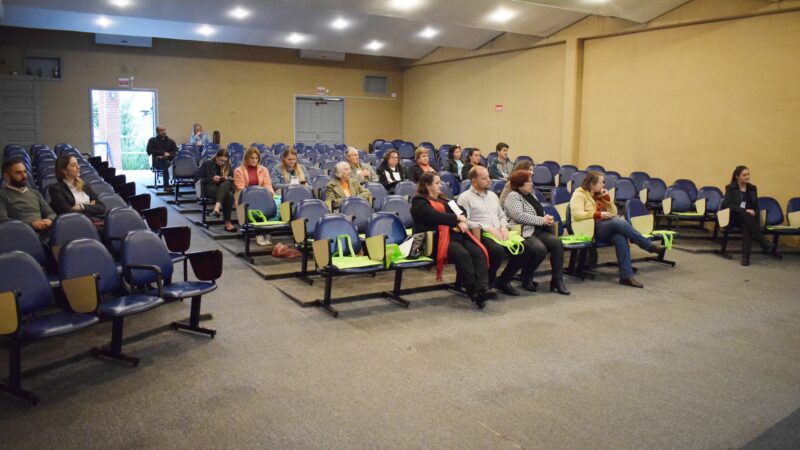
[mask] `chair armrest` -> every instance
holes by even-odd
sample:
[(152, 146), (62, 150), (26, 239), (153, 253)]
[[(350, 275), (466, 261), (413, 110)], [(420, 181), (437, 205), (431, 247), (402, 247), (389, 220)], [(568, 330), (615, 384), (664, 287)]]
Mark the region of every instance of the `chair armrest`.
[(153, 208), (145, 209), (141, 213), (150, 229), (156, 233), (160, 233), (160, 230), (168, 224), (168, 215), (166, 207), (162, 206)]
[(318, 267), (326, 267), (331, 264), (330, 239), (323, 239), (321, 240), (315, 240), (312, 245), (314, 253), (314, 258), (316, 263)]
[(305, 242), (306, 238), (306, 223), (308, 219), (303, 217), (291, 221), (291, 227), (292, 233), (295, 243)]
[(377, 235), (369, 237), (365, 238), (365, 243), (368, 255), (371, 260), (385, 262), (386, 257), (391, 255), (387, 255), (386, 248), (385, 239), (385, 235)]
[(724, 208), (717, 211), (717, 219), (718, 223), (721, 228), (726, 228), (730, 223), (730, 208)]
[(706, 213), (707, 203), (707, 199), (703, 198), (700, 198), (695, 201), (694, 206), (695, 206), (695, 210), (698, 214), (705, 215)]
[(766, 226), (767, 212), (764, 208), (759, 211), (759, 218), (758, 216), (759, 222), (759, 226), (764, 227)]
[(646, 204), (648, 199), (648, 190), (646, 189), (641, 189), (643, 190), (639, 191), (639, 197), (640, 201), (644, 204)]
[(8, 291), (0, 293), (0, 335), (13, 335), (18, 331), (20, 319), (19, 314), (18, 299), (19, 293), (14, 291)]
[(279, 207), (279, 212), (281, 221), (287, 222), (291, 221), (291, 215), (292, 207), (291, 202), (282, 202)]
[(672, 198), (670, 197), (665, 197), (662, 201), (662, 209), (665, 215), (666, 214), (671, 214)]
[(196, 278), (202, 281), (213, 281), (221, 277), (223, 266), (223, 256), (221, 250), (215, 250), (187, 253), (186, 255), (191, 265)]
[(133, 282), (133, 270), (148, 270), (154, 272), (156, 275), (156, 279), (158, 290), (158, 296), (163, 298), (163, 275), (159, 266), (154, 265), (142, 264), (129, 264), (124, 266), (123, 273), (130, 286), (136, 286)]
[(85, 314), (95, 313), (100, 302), (99, 290), (97, 285), (99, 277), (97, 274), (90, 274), (84, 276), (61, 280), (61, 287), (65, 294), (71, 309), (75, 312)]
[(162, 235), (169, 251), (174, 252), (185, 253), (189, 248), (191, 244), (191, 229), (187, 226), (177, 226), (175, 227), (165, 227), (161, 229)]
[(433, 254), (434, 248), (433, 250), (434, 235), (433, 231), (427, 231), (425, 236), (425, 249), (424, 256), (429, 257)]
[(616, 189), (612, 187), (612, 188), (608, 190), (608, 194), (610, 197), (612, 202), (615, 202), (616, 200)]

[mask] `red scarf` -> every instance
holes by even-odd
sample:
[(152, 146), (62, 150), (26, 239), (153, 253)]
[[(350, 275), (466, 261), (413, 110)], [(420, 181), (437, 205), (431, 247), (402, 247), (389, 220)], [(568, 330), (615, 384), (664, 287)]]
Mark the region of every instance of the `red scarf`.
[[(449, 246), (450, 236), (450, 227), (446, 225), (439, 225), (437, 229), (438, 233), (438, 238), (436, 262), (436, 281), (442, 281), (442, 274), (444, 267), (447, 263), (447, 251)], [(488, 251), (472, 233), (468, 232), (466, 234), (483, 252), (486, 258), (487, 268), (489, 265), (489, 260)], [(429, 198), (429, 201), (434, 210), (440, 213), (445, 213), (445, 205), (442, 203)]]

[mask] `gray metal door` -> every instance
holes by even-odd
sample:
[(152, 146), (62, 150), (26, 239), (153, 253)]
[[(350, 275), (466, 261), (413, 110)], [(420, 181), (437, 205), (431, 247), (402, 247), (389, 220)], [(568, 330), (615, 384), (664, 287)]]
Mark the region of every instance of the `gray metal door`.
[(344, 125), (344, 103), (343, 99), (297, 97), (295, 108), (295, 143), (300, 142), (306, 144), (312, 144), (321, 143), (331, 145), (343, 143)]
[(38, 92), (36, 79), (32, 76), (0, 76), (0, 142), (3, 147), (8, 144), (17, 144), (27, 147), (39, 141), (38, 130)]

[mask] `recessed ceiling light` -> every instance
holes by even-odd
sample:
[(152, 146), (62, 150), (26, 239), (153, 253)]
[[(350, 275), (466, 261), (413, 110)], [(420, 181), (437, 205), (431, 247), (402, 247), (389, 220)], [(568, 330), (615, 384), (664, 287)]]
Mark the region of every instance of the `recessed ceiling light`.
[(488, 16), (488, 20), (495, 22), (506, 22), (510, 20), (516, 16), (516, 12), (502, 7), (496, 10)]
[(117, 7), (121, 8), (125, 8), (129, 6), (130, 6), (131, 2), (130, 0), (110, 0), (110, 4)]
[(298, 44), (304, 42), (306, 39), (306, 37), (298, 33), (292, 33), (286, 38), (287, 42), (294, 44)]
[(428, 38), (429, 39), (434, 37), (439, 34), (439, 30), (429, 27), (427, 27), (419, 33), (419, 36), (424, 38)]
[(409, 10), (417, 8), (422, 4), (421, 0), (391, 0), (390, 5), (393, 9), (404, 10)]
[(342, 30), (350, 26), (350, 22), (342, 17), (337, 17), (330, 25), (331, 27), (338, 30)]
[(200, 34), (205, 36), (209, 36), (213, 35), (216, 31), (216, 30), (208, 25), (202, 25), (196, 29), (196, 32)]
[(250, 11), (238, 6), (237, 7), (230, 11), (229, 14), (232, 17), (241, 20), (246, 18), (251, 15)]
[(112, 21), (106, 17), (102, 16), (98, 18), (97, 18), (95, 22), (98, 26), (105, 28), (106, 28), (113, 24), (113, 21)]
[(374, 51), (377, 51), (384, 47), (385, 44), (379, 41), (375, 40), (374, 40), (370, 42), (365, 46), (366, 49)]

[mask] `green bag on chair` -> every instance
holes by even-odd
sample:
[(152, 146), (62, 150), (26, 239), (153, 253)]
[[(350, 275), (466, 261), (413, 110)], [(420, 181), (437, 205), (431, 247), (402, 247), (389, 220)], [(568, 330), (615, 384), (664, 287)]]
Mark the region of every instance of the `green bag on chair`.
[(509, 235), (507, 240), (501, 240), (496, 237), (488, 232), (483, 232), (481, 235), (493, 241), (506, 248), (512, 255), (516, 255), (521, 254), (524, 250), (524, 244), (523, 246), (524, 239), (518, 232), (514, 231), (510, 231)]

